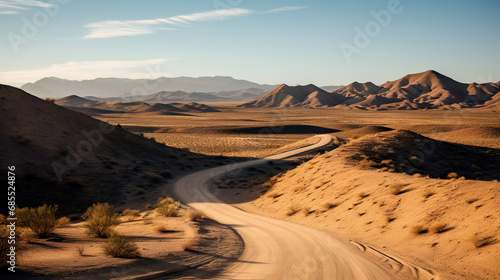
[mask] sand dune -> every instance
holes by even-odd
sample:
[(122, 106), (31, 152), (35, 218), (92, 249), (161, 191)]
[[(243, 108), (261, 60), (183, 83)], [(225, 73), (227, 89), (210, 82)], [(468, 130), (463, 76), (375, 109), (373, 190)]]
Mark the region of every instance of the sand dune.
[(437, 108), (444, 109), (458, 109), (472, 107), (496, 108), (498, 103), (496, 95), (500, 92), (500, 83), (468, 84), (458, 82), (433, 70), (429, 70), (423, 73), (411, 74), (395, 81), (389, 81), (379, 86), (370, 82), (364, 83), (355, 82), (345, 87), (330, 92), (320, 91), (313, 85), (291, 87), (281, 85), (263, 97), (239, 106), (242, 107), (303, 107), (310, 108), (331, 107), (343, 109), (362, 109), (387, 110), (391, 109), (404, 110), (427, 109)]

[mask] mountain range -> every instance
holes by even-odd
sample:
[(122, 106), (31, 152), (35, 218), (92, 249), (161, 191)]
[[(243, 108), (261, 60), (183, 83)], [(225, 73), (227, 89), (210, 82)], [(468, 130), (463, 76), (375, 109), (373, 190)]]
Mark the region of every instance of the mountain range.
[(134, 96), (143, 96), (164, 91), (181, 91), (189, 93), (201, 92), (206, 93), (214, 93), (215, 97), (220, 92), (227, 92), (222, 95), (232, 92), (237, 93), (242, 90), (251, 89), (255, 89), (266, 92), (277, 86), (275, 85), (260, 84), (244, 80), (235, 79), (231, 77), (219, 76), (213, 77), (183, 77), (169, 78), (165, 77), (154, 79), (132, 79), (110, 78), (101, 78), (90, 80), (77, 81), (61, 79), (54, 77), (44, 78), (33, 83), (27, 83), (20, 88), (39, 97), (59, 98), (70, 95), (105, 97), (121, 97), (120, 101), (129, 100)]
[(497, 108), (500, 103), (500, 82), (479, 84), (475, 83), (467, 84), (458, 82), (433, 70), (420, 73), (407, 75), (395, 81), (390, 81), (378, 86), (370, 82), (364, 83), (355, 82), (339, 89), (328, 92), (311, 84), (303, 86), (288, 86), (283, 84), (261, 97), (249, 102), (239, 105), (239, 107), (300, 107), (311, 108), (328, 107), (350, 109), (354, 108), (383, 110), (392, 109), (424, 109), (441, 108), (445, 109), (473, 107)]

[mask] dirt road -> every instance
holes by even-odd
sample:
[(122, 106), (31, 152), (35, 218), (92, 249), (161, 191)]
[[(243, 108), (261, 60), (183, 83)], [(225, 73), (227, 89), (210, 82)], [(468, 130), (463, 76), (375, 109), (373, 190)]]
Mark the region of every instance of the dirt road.
[(176, 194), (181, 201), (202, 212), (209, 217), (221, 223), (229, 225), (241, 235), (245, 244), (245, 251), (238, 261), (216, 278), (221, 279), (350, 279), (393, 279), (389, 273), (354, 249), (335, 239), (327, 233), (303, 226), (248, 213), (224, 203), (217, 198), (218, 189), (210, 189), (208, 182), (214, 177), (227, 172), (236, 172), (241, 168), (264, 163), (270, 160), (282, 159), (327, 145), (333, 138), (329, 135), (318, 135), (320, 141), (313, 145), (265, 158), (213, 168), (195, 173), (184, 177), (177, 181), (174, 187)]

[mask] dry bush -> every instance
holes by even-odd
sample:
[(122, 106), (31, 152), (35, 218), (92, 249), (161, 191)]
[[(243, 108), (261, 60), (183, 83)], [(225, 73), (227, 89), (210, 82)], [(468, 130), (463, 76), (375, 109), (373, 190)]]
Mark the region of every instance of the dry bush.
[(176, 201), (169, 197), (165, 197), (167, 198), (160, 198), (158, 201), (156, 211), (160, 214), (167, 217), (176, 217), (180, 214), (179, 213), (180, 202)]
[(137, 245), (126, 240), (126, 238), (117, 234), (113, 234), (109, 236), (106, 242), (104, 242), (102, 246), (105, 254), (117, 258), (139, 258), (140, 256)]
[(202, 219), (204, 216), (204, 214), (200, 211), (193, 209), (189, 209), (185, 214), (186, 218), (190, 221), (196, 221)]
[(290, 205), (292, 206), (289, 206), (287, 212), (286, 211), (286, 216), (291, 216), (295, 214), (300, 210), (298, 206), (294, 205)]
[(336, 203), (326, 202), (328, 203), (324, 203), (322, 206), (322, 207), (325, 211), (336, 207), (340, 204)]
[(486, 237), (481, 235), (482, 234), (474, 234), (469, 237), (469, 241), (473, 243), (476, 248), (479, 248), (484, 247), (490, 245), (496, 241), (496, 239), (494, 239), (494, 236), (490, 236)]
[(309, 207), (305, 207), (301, 209), (301, 212), (305, 215), (303, 216), (308, 216), (311, 212), (311, 208)]
[(19, 237), (23, 240), (29, 243), (31, 243), (36, 240), (37, 236), (35, 232), (28, 228), (19, 228)]
[(31, 229), (35, 233), (37, 237), (44, 238), (49, 236), (52, 232), (57, 224), (56, 216), (57, 206), (49, 205), (43, 204), (45, 205), (35, 208), (20, 208), (16, 210), (16, 215), (18, 219), (18, 225), (21, 227), (26, 227)]
[(366, 169), (371, 168), (377, 165), (377, 163), (371, 160), (365, 159), (364, 159), (359, 162), (358, 163), (358, 167), (362, 169)]
[(182, 244), (182, 248), (184, 251), (189, 250), (191, 251), (195, 249), (196, 245), (199, 243), (200, 239), (199, 237), (193, 237), (195, 236), (186, 238)]
[(167, 227), (167, 225), (165, 224), (158, 224), (160, 225), (156, 225), (153, 229), (155, 232), (160, 233), (165, 233), (170, 231)]
[(101, 204), (102, 203), (97, 203), (88, 208), (83, 216), (86, 221), (85, 227), (87, 228), (87, 235), (94, 236), (100, 238), (110, 237), (113, 233), (111, 228), (119, 224), (119, 215), (115, 213), (113, 207), (107, 203)]
[(59, 228), (63, 227), (67, 227), (70, 223), (70, 219), (66, 217), (62, 217), (57, 220), (57, 222), (56, 227), (60, 227)]
[(172, 172), (169, 170), (166, 169), (160, 172), (159, 173), (160, 176), (166, 179), (171, 179), (173, 176)]
[(129, 209), (125, 209), (122, 213), (122, 217), (123, 215), (128, 222), (135, 220), (133, 219), (140, 216), (140, 211), (138, 210)]
[(389, 190), (391, 194), (396, 195), (398, 195), (404, 192), (403, 187), (404, 189), (405, 184), (397, 183), (389, 186)]
[(411, 232), (415, 235), (417, 235), (424, 234), (428, 232), (428, 228), (421, 224), (416, 224), (418, 225), (415, 225), (411, 228)]
[(77, 253), (81, 256), (83, 256), (84, 255), (85, 247), (84, 245), (78, 245), (76, 248)]
[(446, 176), (450, 179), (457, 179), (461, 176), (459, 175), (458, 174), (454, 172), (451, 172)]
[(396, 219), (396, 217), (391, 214), (390, 214), (386, 216), (386, 222), (389, 223), (390, 223)]
[(431, 232), (436, 233), (436, 234), (445, 232), (451, 229), (446, 223), (440, 223), (433, 225), (431, 228)]
[(277, 192), (270, 192), (272, 193), (268, 193), (267, 196), (273, 199), (275, 199), (281, 196), (283, 194), (281, 194)]
[(362, 199), (369, 196), (370, 195), (364, 192), (359, 192), (361, 193), (357, 193), (359, 194), (357, 195), (359, 199)]

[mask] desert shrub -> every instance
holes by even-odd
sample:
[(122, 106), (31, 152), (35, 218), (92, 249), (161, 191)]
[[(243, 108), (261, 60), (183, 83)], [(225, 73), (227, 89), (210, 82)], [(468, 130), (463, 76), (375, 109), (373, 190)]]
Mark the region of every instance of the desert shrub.
[(491, 236), (485, 237), (479, 234), (474, 234), (469, 237), (469, 241), (473, 243), (476, 248), (479, 248), (484, 247), (493, 243), (496, 241), (493, 236)]
[(308, 216), (309, 214), (310, 212), (311, 214), (311, 208), (309, 207), (305, 207), (301, 209), (301, 212), (305, 215), (303, 216)]
[(1, 214), (0, 215), (0, 225), (5, 225), (7, 221), (6, 216), (5, 216)]
[(358, 167), (362, 169), (367, 169), (373, 167), (377, 165), (376, 162), (372, 161), (373, 160), (364, 159), (358, 162)]
[(290, 205), (288, 208), (288, 209), (286, 213), (287, 216), (291, 216), (297, 213), (300, 209), (295, 205)]
[(113, 207), (107, 203), (97, 203), (88, 208), (83, 216), (86, 221), (85, 227), (87, 228), (87, 234), (94, 237), (103, 238), (112, 235), (112, 227), (113, 227), (119, 224), (118, 214), (114, 213)]
[(436, 233), (442, 233), (451, 229), (450, 228), (446, 223), (440, 223), (433, 225), (431, 228), (431, 232)]
[(188, 210), (185, 214), (186, 218), (190, 221), (196, 221), (200, 219), (204, 216), (202, 212), (197, 210)]
[(454, 172), (451, 172), (446, 176), (450, 179), (457, 179), (461, 176), (459, 175), (458, 174)]
[(138, 248), (135, 244), (130, 242), (124, 237), (117, 234), (111, 234), (107, 240), (102, 246), (105, 254), (117, 258), (136, 258), (140, 257), (140, 252), (139, 254)]
[(281, 196), (283, 194), (281, 194), (277, 192), (270, 192), (272, 193), (268, 193), (267, 196), (273, 199), (275, 199)]
[(160, 224), (158, 225), (157, 225), (153, 228), (155, 232), (161, 233), (165, 233), (170, 231), (166, 225), (164, 224)]
[(62, 217), (57, 220), (56, 227), (67, 227), (70, 223), (70, 219), (66, 217)]
[(56, 213), (58, 208), (57, 206), (49, 205), (43, 204), (45, 205), (35, 208), (20, 208), (16, 210), (16, 215), (18, 219), (18, 225), (21, 227), (26, 227), (31, 229), (36, 235), (36, 236), (41, 238), (48, 237), (52, 232), (57, 224)]
[(19, 228), (18, 234), (19, 232), (19, 237), (23, 240), (29, 243), (31, 243), (36, 240), (37, 236), (36, 235), (31, 229), (27, 228)]
[(165, 197), (167, 198), (160, 198), (158, 202), (156, 210), (158, 213), (167, 217), (176, 217), (179, 215), (179, 211), (180, 203), (169, 197)]
[(329, 202), (325, 203), (322, 205), (323, 209), (328, 210), (336, 207), (340, 204), (336, 203)]
[(361, 193), (357, 193), (359, 194), (357, 195), (359, 199), (362, 199), (369, 196), (370, 195), (364, 192), (359, 192)]
[(158, 174), (162, 177), (166, 179), (169, 179), (173, 177), (173, 175), (171, 171), (166, 169), (162, 171)]
[(419, 224), (416, 225), (415, 225), (411, 228), (411, 232), (416, 235), (424, 234), (428, 232), (428, 228), (423, 225)]
[(140, 216), (140, 211), (138, 210), (126, 209), (122, 212), (122, 216), (126, 217), (126, 220), (129, 221), (133, 221), (134, 219), (135, 218)]
[(403, 189), (405, 185), (400, 183), (396, 183), (389, 186), (389, 192), (394, 195), (398, 195), (402, 193), (403, 193)]

